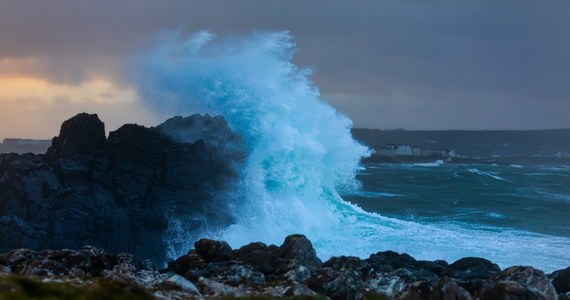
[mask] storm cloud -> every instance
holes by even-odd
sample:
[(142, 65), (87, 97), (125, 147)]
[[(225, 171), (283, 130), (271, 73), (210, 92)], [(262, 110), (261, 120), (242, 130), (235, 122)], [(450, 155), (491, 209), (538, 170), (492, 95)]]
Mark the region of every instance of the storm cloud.
[[(246, 1), (163, 1), (141, 0), (112, 1), (40, 0), (19, 1), (5, 0), (0, 2), (0, 77), (27, 77), (40, 78), (56, 85), (80, 85), (88, 81), (103, 79), (117, 86), (129, 86), (123, 70), (130, 57), (150, 47), (157, 32), (175, 30), (191, 33), (200, 30), (209, 30), (221, 35), (245, 35), (252, 31), (269, 30), (290, 30), (299, 48), (295, 63), (316, 69), (313, 77), (324, 98), (340, 111), (352, 118), (356, 127), (424, 129), (527, 129), (570, 127), (570, 1), (537, 2), (533, 1), (287, 1), (250, 0)], [(149, 117), (139, 123), (156, 121)]]

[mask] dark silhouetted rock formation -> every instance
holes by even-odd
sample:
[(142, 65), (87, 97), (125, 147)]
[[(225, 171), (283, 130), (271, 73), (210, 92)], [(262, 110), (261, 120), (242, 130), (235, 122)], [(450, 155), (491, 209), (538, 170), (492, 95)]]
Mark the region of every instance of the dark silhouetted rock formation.
[[(106, 140), (104, 125), (97, 116), (82, 113), (62, 123), (59, 136), (54, 138), (51, 146), (45, 155), (23, 154), (0, 154), (0, 251), (23, 247), (35, 249), (58, 248), (77, 248), (89, 244), (115, 252), (126, 251), (159, 263), (165, 260), (165, 233), (171, 220), (181, 218), (192, 221), (185, 229), (205, 230), (207, 226), (224, 225), (231, 221), (218, 197), (236, 177), (234, 170), (241, 161), (238, 152), (240, 140), (229, 128), (223, 118), (195, 115), (188, 118), (173, 118), (157, 129), (128, 124), (111, 133)], [(216, 133), (221, 141), (232, 141), (232, 157), (228, 157), (222, 142), (216, 142)], [(191, 131), (192, 139), (182, 139), (186, 131)], [(206, 141), (200, 137), (203, 132)]]

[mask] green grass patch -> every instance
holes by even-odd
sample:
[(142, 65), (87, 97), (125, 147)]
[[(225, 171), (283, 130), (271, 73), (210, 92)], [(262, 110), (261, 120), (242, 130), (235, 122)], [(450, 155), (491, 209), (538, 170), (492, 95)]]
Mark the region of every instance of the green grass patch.
[(77, 286), (67, 283), (45, 282), (25, 277), (15, 276), (0, 277), (0, 300), (23, 300), (40, 299), (44, 300), (59, 299), (76, 299), (80, 300), (111, 299), (121, 300), (124, 299), (139, 299), (144, 300), (153, 298), (149, 293), (140, 288), (121, 286), (115, 283), (103, 280), (91, 285), (85, 286)]

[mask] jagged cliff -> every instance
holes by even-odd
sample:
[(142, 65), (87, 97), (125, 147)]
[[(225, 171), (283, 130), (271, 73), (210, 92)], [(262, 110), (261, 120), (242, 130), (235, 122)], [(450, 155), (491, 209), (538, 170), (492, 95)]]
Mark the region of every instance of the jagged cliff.
[(149, 258), (159, 264), (165, 261), (165, 235), (171, 220), (178, 218), (186, 220), (186, 230), (204, 230), (208, 227), (227, 225), (231, 220), (219, 199), (236, 177), (234, 172), (242, 160), (240, 138), (231, 131), (224, 118), (194, 115), (186, 118), (176, 117), (155, 128), (148, 128), (134, 124), (127, 124), (105, 137), (105, 126), (96, 115), (82, 113), (64, 122), (59, 133), (45, 155), (25, 154), (0, 154), (0, 251), (23, 247), (36, 249), (55, 248), (78, 248), (87, 244), (104, 248), (112, 252), (128, 251), (139, 257)]

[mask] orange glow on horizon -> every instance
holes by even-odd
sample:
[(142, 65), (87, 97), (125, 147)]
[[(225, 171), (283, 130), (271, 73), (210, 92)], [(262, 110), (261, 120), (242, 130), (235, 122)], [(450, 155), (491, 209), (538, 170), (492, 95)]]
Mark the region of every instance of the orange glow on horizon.
[(59, 101), (67, 101), (79, 103), (84, 102), (91, 102), (105, 104), (110, 104), (120, 102), (131, 102), (136, 101), (137, 96), (135, 90), (129, 87), (121, 87), (103, 79), (94, 79), (83, 82), (77, 85), (67, 85), (52, 83), (46, 80), (35, 78), (18, 76), (20, 77), (0, 77), (0, 103), (9, 102), (16, 102), (22, 100), (31, 101), (41, 101), (45, 103), (51, 103)]
[(63, 84), (55, 83), (40, 78), (20, 76), (0, 77), (0, 142), (5, 138), (11, 137), (18, 138), (50, 138), (58, 134), (61, 122), (81, 112), (96, 113), (105, 124), (107, 130), (113, 130), (125, 123), (155, 124), (157, 118), (140, 103), (136, 90), (132, 86), (123, 85), (101, 78), (95, 78), (75, 84)]

